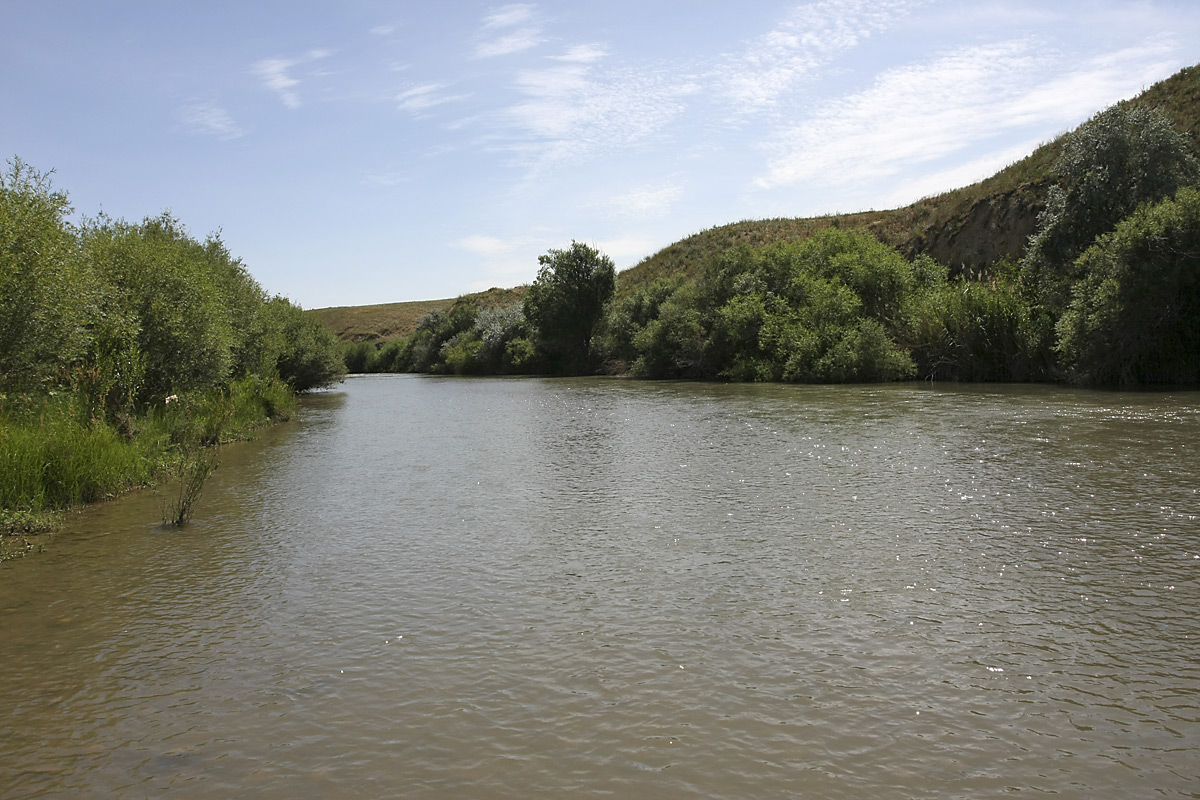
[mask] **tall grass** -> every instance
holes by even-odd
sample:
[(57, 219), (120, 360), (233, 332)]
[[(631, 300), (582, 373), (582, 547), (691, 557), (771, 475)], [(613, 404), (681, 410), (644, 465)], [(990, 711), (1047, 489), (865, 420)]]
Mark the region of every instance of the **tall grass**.
[(109, 498), (137, 487), (152, 485), (168, 476), (190, 451), (247, 436), (253, 428), (287, 418), (294, 408), (294, 396), (286, 385), (253, 377), (234, 382), (226, 392), (209, 391), (181, 398), (179, 402), (146, 409), (142, 415), (113, 426), (91, 416), (89, 403), (72, 394), (34, 398), (26, 396), (0, 399), (0, 516), (64, 509)]

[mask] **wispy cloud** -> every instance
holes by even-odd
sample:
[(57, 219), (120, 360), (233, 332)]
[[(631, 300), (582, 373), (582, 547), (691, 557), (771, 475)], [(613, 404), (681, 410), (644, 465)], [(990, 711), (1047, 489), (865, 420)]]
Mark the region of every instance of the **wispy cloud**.
[(534, 172), (557, 164), (580, 159), (600, 151), (632, 146), (646, 140), (660, 131), (685, 109), (685, 98), (700, 90), (692, 80), (678, 78), (670, 69), (657, 69), (648, 65), (601, 71), (597, 64), (568, 61), (541, 69), (526, 69), (517, 74), (515, 86), (522, 99), (505, 110), (503, 118), (511, 137), (506, 147), (522, 155)]
[(483, 22), (483, 27), (487, 29), (508, 28), (530, 23), (534, 18), (535, 8), (534, 4), (510, 4), (495, 9), (485, 16)]
[(602, 44), (581, 44), (569, 48), (565, 54), (550, 57), (558, 61), (580, 63), (592, 63), (600, 60), (608, 55), (608, 49)]
[(1029, 126), (1061, 126), (1064, 130), (1118, 97), (1127, 96), (1168, 73), (1170, 68), (1143, 48), (1083, 63), (1073, 70), (1062, 70), (1064, 56), (1049, 52), (1039, 40), (1018, 40), (954, 52), (926, 64), (911, 65), (884, 72), (868, 90), (833, 102), (808, 120), (779, 134), (770, 146), (774, 153), (767, 170), (755, 183), (760, 189), (806, 182), (843, 185), (893, 175), (901, 170), (983, 146), (1003, 131)]
[(599, 250), (619, 264), (633, 264), (661, 249), (662, 242), (652, 238), (643, 236), (626, 236), (601, 240), (594, 245)]
[(773, 29), (752, 41), (741, 55), (729, 59), (716, 70), (715, 78), (722, 91), (734, 104), (739, 113), (753, 113), (775, 104), (781, 97), (804, 81), (815, 78), (819, 70), (839, 55), (857, 46), (927, 0), (820, 0), (798, 6)]
[(230, 140), (242, 137), (246, 133), (224, 108), (210, 102), (196, 102), (181, 107), (177, 112), (177, 118), (187, 132), (196, 135), (211, 136), (221, 140)]
[(658, 186), (643, 186), (605, 201), (604, 206), (611, 215), (620, 218), (632, 220), (658, 219), (667, 216), (673, 207), (683, 195), (682, 187), (675, 185), (660, 185)]
[(898, 208), (923, 198), (944, 192), (950, 189), (969, 185), (986, 178), (1029, 155), (1043, 142), (1040, 138), (1035, 137), (1015, 145), (1002, 148), (966, 162), (954, 165), (944, 170), (918, 173), (915, 177), (901, 182), (890, 191), (871, 199), (875, 208)]
[(511, 253), (519, 247), (519, 243), (491, 236), (481, 235), (472, 235), (451, 243), (454, 247), (481, 256), (502, 256)]
[(480, 276), (477, 280), (470, 282), (467, 287), (469, 291), (482, 291), (495, 286), (510, 286), (530, 282), (537, 273), (537, 263), (538, 244), (530, 238), (502, 238), (481, 234), (474, 234), (450, 243), (451, 248), (469, 253), (477, 259), (472, 268), (474, 273)]
[(378, 187), (390, 187), (406, 183), (411, 181), (412, 177), (407, 171), (399, 170), (387, 171), (374, 172), (365, 176), (361, 181), (366, 185)]
[(543, 43), (542, 26), (537, 19), (535, 6), (531, 4), (511, 4), (496, 9), (484, 17), (482, 24), (483, 39), (475, 46), (474, 57), (481, 59), (514, 54), (528, 50)]
[(445, 86), (441, 84), (427, 84), (410, 89), (397, 95), (398, 109), (419, 114), (437, 106), (467, 98), (468, 94), (449, 95), (441, 93)]
[(292, 109), (299, 108), (302, 102), (296, 88), (301, 82), (292, 73), (295, 68), (327, 57), (331, 53), (327, 50), (315, 49), (300, 57), (291, 59), (277, 58), (262, 59), (251, 66), (251, 71), (265, 87), (277, 93), (285, 106)]

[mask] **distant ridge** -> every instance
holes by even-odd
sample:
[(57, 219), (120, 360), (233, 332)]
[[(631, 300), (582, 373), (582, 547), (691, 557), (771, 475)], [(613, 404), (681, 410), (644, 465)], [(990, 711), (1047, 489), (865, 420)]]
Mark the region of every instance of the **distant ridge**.
[[(741, 221), (708, 229), (675, 242), (618, 274), (619, 295), (662, 278), (678, 275), (695, 276), (709, 259), (730, 247), (744, 244), (756, 247), (776, 242), (801, 240), (822, 229), (837, 226), (868, 231), (910, 258), (923, 253), (950, 267), (953, 274), (985, 275), (996, 261), (1020, 259), (1053, 180), (1052, 169), (1061, 149), (1062, 136), (1037, 148), (1033, 153), (980, 182), (924, 199), (898, 209), (811, 217)], [(495, 289), (451, 299), (318, 309), (310, 311), (337, 336), (348, 341), (383, 341), (411, 335), (423, 315), (434, 309), (448, 310), (457, 303), (474, 303), (483, 308), (516, 302), (523, 297), (526, 287)], [(1172, 120), (1177, 130), (1185, 135), (1193, 155), (1200, 155), (1200, 65), (1191, 66), (1154, 85), (1126, 103), (1155, 106)]]

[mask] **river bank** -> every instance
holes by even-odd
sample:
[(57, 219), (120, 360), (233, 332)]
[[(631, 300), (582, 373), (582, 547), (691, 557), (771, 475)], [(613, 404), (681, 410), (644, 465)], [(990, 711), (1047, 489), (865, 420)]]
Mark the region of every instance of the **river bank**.
[(42, 549), (45, 535), (62, 527), (66, 513), (84, 506), (114, 498), (133, 490), (182, 480), (184, 471), (199, 458), (212, 461), (214, 447), (253, 436), (255, 430), (289, 419), (296, 409), (296, 394), (284, 383), (251, 378), (233, 382), (228, 389), (173, 395), (146, 409), (140, 416), (108, 420), (79, 393), (4, 398), (0, 403), (0, 561), (18, 557)]

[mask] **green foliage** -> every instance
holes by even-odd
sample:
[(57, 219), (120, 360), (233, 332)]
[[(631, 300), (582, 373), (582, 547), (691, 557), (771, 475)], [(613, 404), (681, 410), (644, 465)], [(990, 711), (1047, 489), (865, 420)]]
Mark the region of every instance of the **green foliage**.
[(342, 350), (345, 369), (350, 373), (363, 374), (376, 371), (375, 369), (378, 352), (374, 345), (365, 341), (344, 343)]
[(139, 444), (131, 445), (110, 426), (92, 424), (82, 418), (69, 396), (50, 399), (22, 415), (0, 419), (0, 508), (36, 512), (96, 501), (149, 481), (155, 472), (155, 465), (149, 451)]
[(275, 354), (274, 365), (277, 375), (298, 393), (329, 386), (342, 379), (346, 371), (339, 342), (319, 321), (304, 313), (302, 309), (284, 298), (276, 296), (264, 305), (263, 314), (269, 329), (277, 333), (268, 350)]
[[(460, 303), (453, 304), (449, 312), (437, 309), (428, 312), (418, 324), (417, 329), (407, 342), (408, 358), (408, 369), (417, 372), (441, 372), (454, 371), (454, 367), (446, 364), (445, 358), (451, 349), (460, 342), (463, 336), (474, 327), (479, 307), (472, 303)], [(464, 362), (456, 355), (456, 361), (461, 367)]]
[(474, 303), (461, 299), (447, 312), (434, 310), (421, 320), (414, 335), (403, 345), (394, 345), (391, 353), (380, 357), (384, 369), (459, 374), (500, 374), (536, 371), (538, 363), (530, 338), (531, 330), (525, 319), (521, 303), (480, 308)]
[(1079, 258), (1078, 270), (1085, 276), (1074, 286), (1068, 307), (1058, 324), (1059, 346), (1062, 362), (1072, 380), (1083, 383), (1127, 386), (1160, 383), (1200, 384), (1200, 192), (1185, 187), (1174, 198), (1136, 211)]
[[(0, 180), (0, 512), (12, 519), (97, 500), (161, 478), (170, 465), (188, 461), (191, 489), (183, 496), (186, 519), (212, 458), (201, 449), (290, 414), (296, 392), (328, 384), (344, 374), (340, 351), (332, 335), (284, 298), (268, 300), (238, 258), (233, 258), (217, 234), (198, 242), (168, 213), (133, 224), (103, 217), (71, 227), (64, 219), (70, 211), (66, 195), (53, 189), (48, 178), (15, 159)], [(186, 398), (190, 412), (182, 418), (178, 409), (177, 396)]]
[(604, 340), (612, 357), (631, 362), (631, 373), (644, 378), (720, 378), (743, 381), (839, 382), (901, 379), (913, 375), (914, 364), (893, 339), (910, 296), (920, 287), (946, 279), (944, 269), (924, 258), (916, 266), (866, 233), (833, 228), (796, 243), (779, 243), (762, 248), (734, 247), (711, 261), (699, 279), (686, 283), (660, 281), (621, 297), (610, 313)]
[(31, 390), (58, 382), (85, 357), (89, 344), (88, 325), (94, 314), (97, 292), (96, 281), (81, 258), (75, 233), (65, 219), (71, 210), (66, 194), (53, 189), (49, 173), (39, 173), (15, 157), (0, 177), (0, 390)]
[(508, 371), (514, 373), (536, 373), (542, 371), (536, 347), (533, 341), (525, 336), (519, 336), (506, 343), (504, 354), (504, 363), (508, 365)]
[(523, 359), (520, 366), (514, 364), (509, 345), (517, 339), (525, 338), (527, 342), (531, 329), (525, 317), (522, 303), (515, 303), (505, 306), (496, 306), (479, 311), (472, 328), (481, 343), (475, 355), (476, 371), (490, 374), (515, 372), (526, 370), (534, 364), (529, 358)]
[(778, 380), (812, 382), (895, 380), (913, 375), (913, 363), (890, 337), (901, 311), (920, 278), (910, 262), (866, 233), (829, 228), (800, 243), (779, 244), (756, 250), (744, 248), (729, 252), (710, 266), (700, 287), (701, 304), (711, 309), (711, 325), (705, 350), (708, 360), (719, 376), (735, 380)]
[[(681, 286), (666, 297), (650, 297), (652, 301), (641, 308), (645, 322), (637, 321), (631, 345), (632, 358), (631, 373), (638, 377), (649, 378), (702, 378), (709, 374), (705, 357), (707, 334), (706, 320), (700, 309), (696, 283), (688, 283)], [(660, 285), (659, 291), (667, 288)]]
[(207, 397), (189, 398), (176, 402), (174, 410), (184, 416), (186, 435), (172, 437), (176, 444), (175, 456), (167, 472), (177, 485), (176, 492), (163, 506), (163, 523), (179, 527), (189, 521), (201, 496), (204, 484), (218, 466), (219, 458), (216, 451), (223, 431), (234, 412), (232, 397), (211, 393)]
[(524, 315), (537, 330), (536, 343), (539, 352), (554, 372), (568, 374), (585, 373), (595, 368), (596, 355), (592, 348), (592, 340), (615, 290), (615, 267), (611, 259), (585, 244), (573, 241), (571, 247), (565, 250), (553, 249), (539, 257), (540, 272), (524, 298)]
[(907, 312), (906, 329), (902, 337), (916, 363), (918, 376), (931, 380), (950, 381), (1026, 381), (1046, 377), (1046, 359), (1035, 331), (1030, 310), (1016, 281), (1011, 276), (1002, 276), (985, 283), (963, 279), (932, 284), (913, 297)]
[(144, 402), (181, 391), (221, 386), (230, 378), (234, 365), (235, 330), (218, 277), (212, 270), (203, 245), (190, 238), (179, 222), (167, 213), (137, 225), (104, 219), (87, 224), (82, 232), (85, 256), (112, 289), (106, 296), (109, 312), (137, 323), (136, 345), (144, 359), (144, 378), (138, 399)]
[(633, 290), (624, 296), (616, 298), (610, 306), (601, 326), (600, 334), (600, 346), (606, 357), (618, 363), (628, 364), (633, 362), (644, 348), (640, 348), (634, 343), (639, 333), (659, 318), (663, 304), (674, 295), (683, 283), (682, 275), (671, 278), (664, 278)]
[(182, 454), (173, 471), (173, 478), (178, 482), (176, 495), (163, 507), (163, 524), (181, 527), (189, 522), (200, 499), (205, 483), (218, 466), (218, 456), (213, 452), (200, 447)]
[(1072, 283), (1081, 278), (1079, 255), (1141, 205), (1172, 195), (1179, 187), (1195, 182), (1200, 172), (1194, 159), (1187, 153), (1187, 143), (1164, 114), (1150, 107), (1121, 104), (1102, 112), (1067, 136), (1055, 169), (1061, 184), (1052, 187), (1025, 258), (1025, 266), (1035, 278), (1042, 302), (1054, 317), (1062, 312), (1070, 296)]

